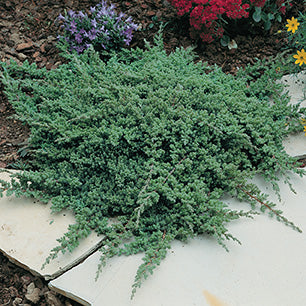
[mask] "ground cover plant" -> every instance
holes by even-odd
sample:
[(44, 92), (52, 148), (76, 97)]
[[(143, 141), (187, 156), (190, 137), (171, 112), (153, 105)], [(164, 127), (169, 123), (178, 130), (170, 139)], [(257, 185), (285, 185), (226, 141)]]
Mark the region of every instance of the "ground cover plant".
[[(220, 68), (208, 66), (204, 63), (194, 63), (192, 49), (178, 49), (169, 55), (165, 52), (160, 33), (153, 46), (147, 45), (147, 50), (133, 49), (111, 54), (110, 59), (104, 62), (91, 47), (82, 54), (65, 54), (70, 61), (54, 70), (38, 69), (35, 64), (30, 65), (26, 62), (22, 65), (1, 63), (2, 69), (1, 74), (7, 96), (16, 110), (19, 119), (28, 123), (31, 128), (29, 148), (33, 157), (32, 164), (21, 173), (13, 175), (12, 183), (1, 182), (1, 194), (34, 197), (46, 202), (51, 201), (54, 213), (66, 208), (75, 212), (76, 223), (71, 225), (68, 232), (58, 240), (59, 246), (52, 250), (46, 263), (55, 258), (59, 252), (72, 251), (83, 237), (87, 237), (92, 230), (105, 237), (102, 249), (100, 270), (109, 258), (116, 255), (130, 255), (144, 251), (143, 263), (136, 274), (133, 292), (164, 258), (174, 239), (186, 240), (197, 235), (206, 234), (214, 236), (218, 242), (226, 248), (226, 239), (239, 240), (228, 232), (226, 225), (232, 220), (242, 217), (250, 217), (257, 212), (256, 207), (273, 215), (279, 220), (299, 231), (298, 227), (288, 220), (283, 215), (249, 179), (259, 174), (272, 184), (277, 192), (277, 181), (280, 174), (287, 182), (287, 171), (292, 171), (302, 175), (303, 171), (295, 166), (296, 160), (286, 154), (282, 145), (282, 139), (292, 131), (301, 130), (300, 120), (306, 111), (295, 106), (288, 105), (289, 99), (282, 91), (282, 86), (274, 82), (279, 75), (275, 67), (267, 67), (260, 75), (256, 65), (238, 73), (236, 77), (224, 74)], [(221, 197), (227, 193), (252, 205), (248, 211), (232, 211)]]

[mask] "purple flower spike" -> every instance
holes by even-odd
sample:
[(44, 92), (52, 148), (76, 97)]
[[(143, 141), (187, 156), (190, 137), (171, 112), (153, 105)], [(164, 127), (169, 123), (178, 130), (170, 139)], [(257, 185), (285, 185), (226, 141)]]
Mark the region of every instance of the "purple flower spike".
[(96, 8), (94, 7), (90, 7), (90, 12), (91, 14), (95, 12), (96, 10)]

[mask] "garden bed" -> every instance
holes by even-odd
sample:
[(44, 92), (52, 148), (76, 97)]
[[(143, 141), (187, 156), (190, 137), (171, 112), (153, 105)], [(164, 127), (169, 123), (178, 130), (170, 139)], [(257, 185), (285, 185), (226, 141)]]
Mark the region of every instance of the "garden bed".
[[(29, 1), (21, 2), (16, 0), (0, 3), (0, 45), (1, 49), (0, 60), (6, 61), (9, 57), (21, 62), (26, 59), (30, 62), (36, 62), (39, 67), (45, 67), (49, 69), (54, 69), (65, 61), (59, 55), (59, 51), (55, 46), (56, 42), (57, 28), (53, 23), (55, 18), (65, 9), (82, 10), (96, 4), (98, 1), (48, 1), (47, 5), (44, 1)], [(238, 67), (243, 67), (249, 63), (254, 64), (256, 58), (262, 59), (275, 56), (285, 51), (287, 43), (287, 37), (284, 33), (276, 34), (279, 29), (284, 30), (284, 23), (271, 28), (269, 33), (265, 35), (239, 35), (234, 38), (239, 48), (230, 50), (226, 47), (222, 47), (217, 41), (209, 45), (199, 44), (195, 50), (199, 60), (207, 61), (211, 65), (216, 64), (222, 68), (224, 72), (235, 74)], [(119, 2), (113, 1), (121, 11), (125, 12), (132, 16), (135, 22), (142, 24), (143, 31), (136, 33), (130, 47), (143, 47), (143, 37), (151, 41), (157, 32), (160, 20), (168, 23), (164, 31), (164, 40), (165, 48), (169, 53), (179, 46), (188, 47), (196, 43), (188, 38), (188, 24), (177, 18), (173, 8), (161, 1), (133, 1)], [(25, 152), (21, 149), (26, 147), (29, 132), (29, 128), (18, 121), (9, 117), (15, 112), (1, 91), (0, 102), (0, 167), (12, 167), (22, 159)], [(15, 286), (14, 296), (21, 296), (25, 293), (20, 288), (18, 281), (21, 270), (14, 268), (4, 258), (1, 263), (7, 279), (11, 276), (9, 282), (10, 288)], [(298, 11), (305, 9), (300, 1), (294, 1), (294, 7), (287, 17), (296, 16)], [(1, 301), (4, 305), (9, 300), (5, 299)], [(8, 287), (2, 289), (7, 292)], [(9, 270), (13, 269), (10, 275)]]

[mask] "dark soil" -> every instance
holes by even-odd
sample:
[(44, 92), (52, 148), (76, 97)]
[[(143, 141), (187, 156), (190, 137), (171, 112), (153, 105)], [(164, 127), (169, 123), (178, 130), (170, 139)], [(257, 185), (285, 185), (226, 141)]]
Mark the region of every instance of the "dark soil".
[(25, 297), (28, 291), (28, 286), (32, 283), (34, 283), (35, 287), (39, 289), (39, 294), (40, 298), (36, 305), (48, 306), (59, 306), (63, 305), (68, 306), (76, 306), (81, 305), (76, 302), (70, 300), (49, 290), (48, 286), (46, 281), (40, 277), (34, 276), (29, 272), (17, 266), (12, 263), (0, 252), (0, 306), (9, 305), (28, 305), (26, 306), (35, 305)]
[[(218, 41), (208, 45), (189, 39), (189, 29), (188, 20), (177, 17), (175, 11), (166, 0), (130, 0), (122, 1), (116, 0), (111, 2), (116, 4), (117, 9), (132, 17), (137, 24), (141, 24), (142, 30), (135, 33), (130, 47), (144, 47), (143, 39), (151, 41), (158, 30), (160, 22), (167, 23), (163, 32), (165, 49), (169, 52), (180, 46), (185, 47), (194, 46), (198, 59), (209, 63), (207, 64), (220, 66), (225, 73), (235, 74), (238, 67), (243, 67), (248, 63), (253, 64), (256, 58), (262, 59), (277, 55), (285, 49), (288, 43), (284, 29), (285, 23), (274, 25), (268, 33), (262, 33), (252, 34), (242, 33), (232, 36), (239, 48), (230, 50), (226, 47), (222, 47)], [(30, 63), (36, 62), (39, 67), (45, 67), (49, 69), (54, 69), (65, 61), (60, 56), (56, 44), (58, 32), (58, 28), (54, 21), (60, 13), (64, 13), (65, 9), (71, 9), (75, 11), (86, 10), (91, 6), (95, 5), (100, 1), (88, 0), (0, 0), (0, 61), (7, 61), (12, 58), (19, 63), (27, 59)], [(12, 118), (14, 111), (8, 101), (0, 84), (0, 168), (11, 168), (17, 165), (25, 153), (26, 143), (29, 136), (29, 128), (16, 119)], [(0, 253), (0, 305), (12, 305), (17, 296), (22, 300), (21, 304), (26, 303), (30, 304), (25, 297), (26, 287), (29, 280), (42, 290), (42, 293), (47, 292), (47, 283), (40, 278), (36, 277), (12, 264)], [(294, 0), (292, 9), (286, 17), (298, 16), (297, 12), (305, 10), (302, 0)], [(43, 293), (38, 305), (48, 305)], [(61, 298), (62, 305), (69, 305), (67, 299)], [(276, 34), (279, 29), (284, 31), (280, 34)]]

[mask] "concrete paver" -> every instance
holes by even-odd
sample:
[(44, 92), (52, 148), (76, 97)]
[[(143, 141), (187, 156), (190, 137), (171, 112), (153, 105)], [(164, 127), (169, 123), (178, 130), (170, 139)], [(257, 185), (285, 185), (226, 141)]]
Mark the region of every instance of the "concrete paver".
[(299, 158), (306, 158), (306, 136), (304, 132), (299, 133), (293, 134), (292, 134), (284, 140), (283, 144), (286, 152), (291, 156)]
[[(282, 77), (281, 82), (287, 85), (284, 91), (288, 91), (288, 93), (291, 99), (290, 102), (292, 104), (296, 104), (301, 102), (300, 107), (306, 107), (306, 71), (303, 71), (296, 75), (287, 75)], [(305, 132), (301, 132), (299, 133), (293, 134), (286, 138), (283, 143), (286, 151), (290, 155), (294, 157), (302, 158), (306, 158), (306, 139)]]
[[(43, 276), (46, 280), (51, 279), (57, 276), (74, 265), (92, 252), (102, 239), (95, 234), (91, 234), (88, 238), (81, 242), (80, 246), (72, 253), (59, 254), (58, 258), (52, 261), (42, 271), (41, 267), (45, 260), (49, 254), (51, 249), (58, 245), (57, 239), (61, 237), (67, 230), (69, 224), (75, 223), (73, 214), (69, 211), (63, 211), (57, 214), (51, 214), (50, 205), (43, 204), (33, 199), (10, 197), (3, 196), (0, 200), (0, 250), (10, 258), (10, 260), (38, 275)], [(0, 173), (0, 179), (9, 181), (9, 173)]]
[(303, 71), (297, 74), (292, 74), (286, 75), (281, 78), (280, 82), (286, 85), (286, 87), (284, 90), (286, 93), (288, 90), (288, 93), (291, 99), (291, 103), (294, 104), (302, 102), (301, 103), (301, 107), (306, 107), (306, 70)]

